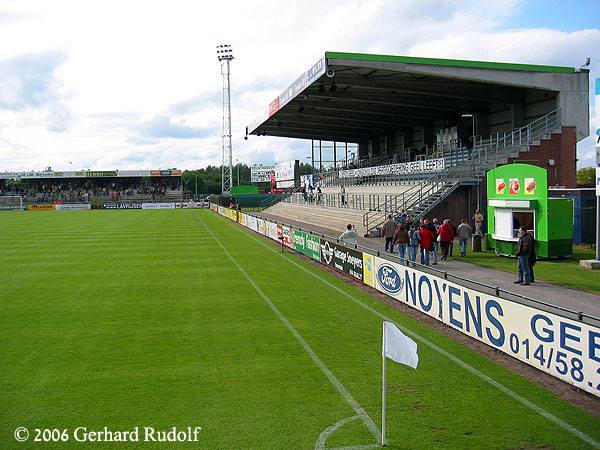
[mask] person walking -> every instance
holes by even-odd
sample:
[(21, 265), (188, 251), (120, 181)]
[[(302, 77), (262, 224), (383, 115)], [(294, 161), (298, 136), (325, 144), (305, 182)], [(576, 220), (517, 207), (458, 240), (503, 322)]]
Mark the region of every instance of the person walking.
[(475, 234), (481, 235), (482, 233), (482, 226), (484, 218), (479, 209), (476, 209), (474, 216), (473, 214), (473, 219), (475, 227)]
[(345, 188), (342, 184), (340, 189), (341, 197), (341, 205), (345, 205), (346, 204), (345, 197), (345, 192), (346, 194)]
[(438, 235), (438, 231), (439, 225), (436, 225), (437, 219), (438, 218), (434, 218), (433, 221), (429, 221), (429, 219), (425, 219), (424, 222), (427, 227), (432, 233), (434, 237), (432, 244), (432, 250), (431, 255), (433, 256), (433, 260), (432, 264), (437, 266), (438, 260), (438, 252), (439, 244), (437, 240)]
[(466, 223), (466, 219), (461, 219), (461, 223), (458, 227), (457, 232), (457, 237), (459, 241), (460, 255), (462, 257), (466, 256), (467, 248), (467, 240), (471, 238), (472, 234), (472, 230), (470, 226)]
[(398, 224), (397, 228), (394, 234), (393, 246), (397, 245), (398, 253), (401, 260), (405, 259), (406, 252), (409, 242), (409, 235), (404, 225), (402, 224)]
[(532, 237), (524, 225), (519, 228), (518, 235), (519, 239), (516, 246), (516, 255), (518, 259), (517, 273), (518, 277), (514, 284), (530, 285), (531, 281), (531, 275), (529, 263), (529, 258), (533, 248), (532, 241)]
[(420, 242), (419, 229), (412, 224), (409, 230), (409, 237), (408, 256), (411, 262), (414, 268), (416, 264), (416, 258), (417, 252)]
[(352, 224), (348, 224), (345, 231), (339, 236), (339, 242), (347, 244), (356, 245), (357, 233), (355, 229), (353, 228)]
[(441, 260), (447, 260), (449, 252), (449, 248), (455, 236), (454, 231), (450, 223), (449, 219), (445, 219), (439, 230), (439, 237), (442, 250), (442, 255)]
[(387, 219), (384, 223), (382, 227), (382, 233), (385, 239), (385, 252), (393, 252), (393, 241), (394, 235), (397, 229), (397, 223), (393, 220), (393, 216), (390, 214)]
[(429, 264), (429, 252), (432, 250), (434, 237), (432, 232), (429, 230), (425, 224), (422, 224), (419, 232), (420, 242), (420, 264), (428, 266)]

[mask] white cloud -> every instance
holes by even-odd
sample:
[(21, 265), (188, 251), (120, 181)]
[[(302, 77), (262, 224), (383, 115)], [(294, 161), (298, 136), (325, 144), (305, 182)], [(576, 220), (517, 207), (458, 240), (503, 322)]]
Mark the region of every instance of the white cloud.
[[(135, 168), (168, 167), (193, 168), (221, 161), (221, 78), (214, 45), (224, 42), (233, 43), (236, 59), (232, 62), (233, 154), (243, 162), (264, 162), (294, 157), (304, 160), (310, 152), (310, 141), (254, 137), (243, 141), (244, 128), (278, 93), (327, 50), (332, 50), (577, 65), (600, 49), (600, 31), (596, 29), (568, 33), (544, 29), (510, 30), (502, 29), (521, 4), (515, 0), (487, 2), (485, 8), (475, 1), (408, 0), (403, 2), (378, 0), (275, 2), (271, 0), (206, 2), (172, 1), (129, 1), (5, 0), (0, 13), (0, 71), (15, 89), (0, 85), (0, 169), (32, 169), (47, 166), (66, 168), (70, 160), (77, 168)], [(19, 71), (15, 63), (28, 55), (55, 55), (33, 72)]]

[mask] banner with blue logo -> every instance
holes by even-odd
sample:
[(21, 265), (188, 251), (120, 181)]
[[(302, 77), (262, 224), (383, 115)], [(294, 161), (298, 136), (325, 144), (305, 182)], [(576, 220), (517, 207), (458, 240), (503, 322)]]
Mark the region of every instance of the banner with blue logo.
[(375, 288), (380, 291), (468, 335), (528, 364), (600, 397), (600, 330), (595, 327), (468, 288), (442, 278), (375, 256)]

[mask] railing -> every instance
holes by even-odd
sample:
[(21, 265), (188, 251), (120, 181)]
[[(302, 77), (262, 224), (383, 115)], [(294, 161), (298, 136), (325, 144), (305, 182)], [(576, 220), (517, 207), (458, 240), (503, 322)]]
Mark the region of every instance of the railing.
[(370, 194), (364, 194), (348, 193), (344, 194), (338, 193), (323, 193), (319, 194), (315, 193), (311, 199), (310, 195), (305, 196), (301, 193), (294, 193), (282, 201), (287, 203), (299, 205), (310, 205), (326, 207), (331, 207), (348, 209), (366, 211), (373, 210), (383, 203), (399, 195), (392, 193)]
[(499, 157), (503, 158), (516, 149), (532, 145), (534, 141), (542, 139), (561, 127), (561, 110), (558, 108), (522, 127), (518, 128), (507, 134), (491, 136), (489, 142), (475, 147), (473, 151), (474, 161), (482, 162), (486, 162), (490, 157), (496, 159)]
[(269, 196), (261, 201), (259, 207), (260, 210), (263, 210), (274, 205), (275, 204), (281, 201), (283, 201), (287, 198), (292, 194), (270, 194)]
[[(458, 185), (468, 180), (479, 180), (485, 173), (487, 169), (486, 165), (495, 165), (503, 159), (507, 159), (513, 153), (531, 145), (534, 141), (542, 139), (561, 127), (560, 116), (560, 109), (556, 109), (523, 127), (517, 129), (507, 135), (503, 135), (475, 147), (468, 158), (461, 164), (452, 166), (427, 178), (407, 191), (377, 206), (374, 211), (367, 212), (363, 217), (363, 225), (367, 228), (367, 232), (381, 225), (385, 220), (388, 214), (396, 214), (401, 210), (410, 215), (433, 194), (439, 193), (442, 198), (437, 198), (438, 202)], [(412, 217), (416, 220), (426, 213), (428, 209), (423, 207)], [(429, 208), (434, 204), (430, 202)]]

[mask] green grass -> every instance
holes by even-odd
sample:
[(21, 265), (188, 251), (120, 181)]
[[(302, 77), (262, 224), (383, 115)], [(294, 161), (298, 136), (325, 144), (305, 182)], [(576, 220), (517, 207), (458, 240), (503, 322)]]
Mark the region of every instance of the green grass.
[[(355, 413), (274, 312), (224, 252), (210, 232), (223, 242), (228, 251), (379, 427), (380, 419), (381, 319), (309, 273), (313, 273), (443, 349), (600, 442), (600, 420), (490, 360), (293, 255), (277, 254), (277, 246), (230, 222), (208, 211), (179, 210), (175, 211), (107, 211), (8, 213), (0, 215), (0, 298), (3, 306), (0, 318), (0, 448), (34, 448), (33, 442), (17, 444), (13, 437), (14, 428), (76, 428), (125, 430), (144, 425), (166, 430), (171, 427), (202, 426), (201, 441), (188, 447), (230, 449), (311, 449), (325, 428)], [(419, 345), (420, 365), (416, 371), (392, 363), (388, 365), (388, 435), (390, 448), (586, 448), (586, 443), (425, 345)], [(353, 422), (338, 430), (327, 443), (330, 447), (371, 444), (376, 441), (362, 422)], [(72, 442), (58, 446), (44, 444), (45, 448), (83, 447)], [(130, 447), (149, 448), (145, 442)], [(309, 274), (290, 263), (299, 263)]]
[[(595, 259), (595, 251), (579, 246), (574, 246), (572, 257), (561, 259), (539, 259), (534, 267), (536, 279), (545, 280), (557, 284), (596, 293), (600, 292), (600, 272), (587, 269), (580, 267), (579, 261), (583, 259)], [(472, 263), (483, 267), (492, 268), (509, 272), (516, 272), (517, 263), (515, 258), (512, 258), (496, 255), (494, 251), (485, 251), (477, 253), (471, 252), (470, 243), (466, 258), (461, 258), (461, 261)], [(456, 243), (455, 250), (459, 247)]]

